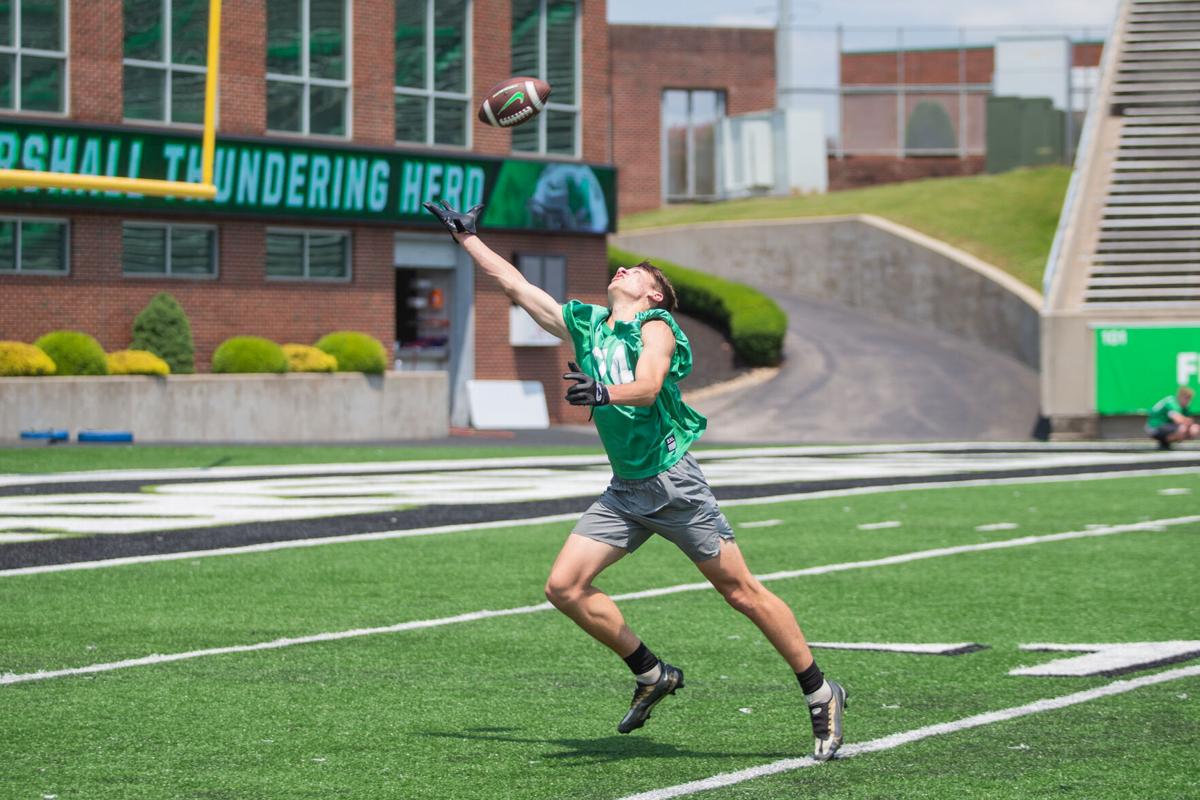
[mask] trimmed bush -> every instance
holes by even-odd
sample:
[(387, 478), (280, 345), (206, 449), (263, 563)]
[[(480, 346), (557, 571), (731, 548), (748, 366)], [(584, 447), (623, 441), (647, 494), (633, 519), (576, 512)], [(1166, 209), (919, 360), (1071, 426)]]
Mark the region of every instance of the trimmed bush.
[(52, 375), (56, 373), (56, 366), (53, 360), (43, 351), (34, 345), (13, 341), (0, 341), (0, 377), (35, 376)]
[(212, 359), (212, 372), (229, 374), (238, 373), (284, 373), (288, 371), (288, 361), (279, 345), (265, 338), (252, 336), (241, 336), (231, 338), (222, 343), (215, 352)]
[(94, 338), (84, 333), (75, 331), (56, 331), (43, 336), (34, 343), (53, 360), (56, 367), (56, 374), (62, 376), (85, 375), (108, 375), (107, 359), (104, 350)]
[(336, 358), (314, 347), (300, 344), (283, 344), (282, 349), (287, 360), (290, 372), (325, 373), (331, 373), (337, 371), (337, 362)]
[(382, 374), (387, 368), (388, 358), (383, 345), (376, 339), (364, 333), (349, 331), (341, 331), (328, 334), (315, 343), (316, 348), (334, 357), (337, 362), (337, 372), (361, 372), (369, 374)]
[(164, 360), (174, 374), (190, 374), (194, 372), (194, 345), (188, 317), (176, 299), (168, 293), (158, 293), (138, 315), (134, 322), (131, 349), (148, 351)]
[[(681, 266), (659, 259), (648, 259), (665, 274), (675, 288), (680, 311), (710, 323), (728, 335), (737, 356), (745, 363), (752, 366), (773, 366), (780, 363), (788, 321), (785, 313), (771, 298), (748, 286)], [(608, 253), (610, 275), (620, 267), (630, 267), (646, 258), (609, 246)]]
[(140, 350), (128, 349), (108, 354), (107, 359), (109, 373), (115, 375), (144, 375), (165, 376), (170, 373), (170, 368), (166, 361), (151, 352)]

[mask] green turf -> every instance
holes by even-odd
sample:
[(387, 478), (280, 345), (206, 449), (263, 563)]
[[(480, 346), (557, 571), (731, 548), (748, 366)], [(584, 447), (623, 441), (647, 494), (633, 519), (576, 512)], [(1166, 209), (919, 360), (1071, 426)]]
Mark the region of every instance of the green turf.
[[(807, 726), (794, 680), (757, 631), (709, 590), (625, 602), (626, 616), (652, 647), (687, 670), (687, 688), (661, 706), (645, 730), (626, 738), (613, 732), (631, 687), (623, 666), (554, 611), (444, 627), (1, 687), (0, 796), (80, 798), (448, 798), (612, 798), (795, 756), (808, 750)], [(1009, 677), (1009, 668), (1059, 657), (1017, 651), (1019, 642), (1125, 641), (1193, 638), (1199, 590), (1192, 575), (1200, 525), (1054, 543), (771, 582), (770, 587), (797, 610), (811, 639), (830, 641), (979, 641), (990, 649), (957, 658), (818, 650), (823, 669), (851, 687), (850, 737), (855, 742), (1108, 683), (1110, 679)], [(21, 672), (537, 603), (547, 567), (568, 526), (562, 524), (0, 579), (0, 671)], [(701, 795), (706, 798), (883, 797), (1061, 797), (1187, 796), (1191, 760), (1200, 740), (1200, 680), (1190, 679), (1057, 711)], [(786, 524), (738, 535), (751, 566), (760, 573), (920, 550), (1192, 513), (1200, 475), (903, 492), (726, 509), (733, 523), (774, 518)], [(624, 592), (696, 581), (699, 574), (670, 545), (655, 540), (600, 579), (606, 591)], [(856, 525), (893, 518), (902, 527), (862, 532)], [(1018, 522), (1017, 531), (976, 532), (976, 524)], [(1193, 495), (1158, 495), (1166, 487), (1191, 487)]]
[(1057, 166), (970, 177), (929, 179), (825, 194), (775, 198), (759, 198), (711, 204), (672, 205), (656, 210), (625, 216), (620, 221), (621, 231), (663, 226), (730, 220), (747, 220), (840, 215), (864, 213), (879, 215), (950, 243), (1006, 271), (1041, 292), (1042, 274), (1051, 248), (1070, 175), (1069, 168)]
[(601, 455), (600, 445), (516, 445), (508, 442), (476, 445), (338, 446), (181, 445), (175, 446), (144, 445), (23, 447), (0, 448), (0, 473), (43, 473), (90, 470), (176, 468), (375, 462), (439, 459), (455, 459), (557, 455)]
[[(144, 445), (58, 446), (0, 447), (0, 474), (34, 474), (94, 470), (180, 468), (345, 463), (374, 463), (412, 460), (498, 458), (574, 455), (604, 455), (599, 444), (522, 445), (500, 440), (484, 444), (381, 446), (340, 446), (184, 445), (172, 446)], [(699, 445), (696, 450), (714, 449), (721, 446)]]

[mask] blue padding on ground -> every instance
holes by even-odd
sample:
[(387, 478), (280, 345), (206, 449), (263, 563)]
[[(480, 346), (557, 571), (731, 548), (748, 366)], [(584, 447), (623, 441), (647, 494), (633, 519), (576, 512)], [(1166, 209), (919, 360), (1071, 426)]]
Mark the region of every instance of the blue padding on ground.
[(25, 440), (38, 440), (65, 441), (69, 440), (70, 436), (69, 431), (65, 430), (28, 430), (20, 432), (20, 439)]
[(103, 443), (120, 442), (129, 443), (133, 442), (133, 436), (131, 432), (123, 431), (81, 431), (78, 435), (78, 441), (82, 443), (90, 442), (99, 443)]

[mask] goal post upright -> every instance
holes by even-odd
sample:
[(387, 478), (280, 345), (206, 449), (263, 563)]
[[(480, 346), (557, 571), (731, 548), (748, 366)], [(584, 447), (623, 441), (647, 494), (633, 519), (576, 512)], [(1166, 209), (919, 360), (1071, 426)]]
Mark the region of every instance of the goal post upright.
[(220, 37), (221, 0), (210, 0), (206, 73), (204, 118), (202, 138), (202, 169), (200, 182), (108, 176), (48, 172), (17, 169), (0, 169), (0, 189), (21, 189), (25, 188), (115, 192), (153, 196), (168, 196), (208, 200), (214, 199), (217, 192), (214, 182), (216, 109), (217, 108)]

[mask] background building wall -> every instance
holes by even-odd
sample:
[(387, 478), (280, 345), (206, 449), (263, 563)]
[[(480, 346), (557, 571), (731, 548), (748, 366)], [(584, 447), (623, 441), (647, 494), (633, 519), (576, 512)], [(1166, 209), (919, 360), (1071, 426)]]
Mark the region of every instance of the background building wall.
[[(63, 276), (0, 275), (0, 339), (32, 341), (50, 330), (79, 329), (96, 337), (108, 352), (129, 346), (135, 316), (157, 292), (167, 291), (178, 299), (191, 319), (198, 371), (208, 370), (215, 347), (233, 335), (260, 335), (278, 342), (310, 343), (334, 329), (366, 331), (390, 348), (395, 336), (394, 234), (398, 231), (432, 232), (434, 227), (337, 224), (326, 226), (295, 219), (261, 220), (193, 214), (80, 213), (0, 206), (0, 213), (69, 220), (70, 271)], [(69, 73), (67, 119), (81, 124), (123, 124), (123, 4), (118, 0), (69, 0)], [(310, 137), (321, 144), (394, 147), (394, 0), (354, 0), (351, 7), (351, 138)], [(311, 138), (266, 131), (266, 0), (250, 0), (223, 4), (218, 134), (304, 141)], [(508, 302), (494, 282), (476, 268), (476, 376), (543, 381), (553, 420), (585, 421), (586, 415), (562, 402), (560, 383), (571, 348), (512, 348), (508, 343)], [(122, 269), (122, 223), (126, 220), (212, 224), (217, 227), (217, 275), (210, 278), (124, 276)], [(581, 0), (581, 160), (612, 163), (607, 8), (604, 0)], [(321, 282), (267, 278), (265, 270), (266, 231), (271, 225), (346, 230), (351, 233), (352, 263), (350, 280)], [(484, 234), (487, 241), (507, 258), (518, 252), (566, 254), (571, 296), (604, 304), (607, 273), (604, 236)], [(511, 72), (511, 0), (474, 0), (471, 34), (472, 104)], [(451, 158), (476, 155), (511, 156), (511, 132), (471, 121), (471, 149), (402, 146), (405, 150), (443, 152)], [(195, 135), (198, 127), (137, 124), (143, 126)]]
[(662, 149), (661, 112), (662, 94), (665, 89), (714, 89), (726, 92), (726, 113), (731, 116), (754, 111), (768, 110), (775, 107), (775, 33), (769, 29), (754, 29), (615, 25), (609, 26), (612, 92), (613, 161), (619, 168), (619, 212), (623, 214), (660, 207), (662, 203)]

